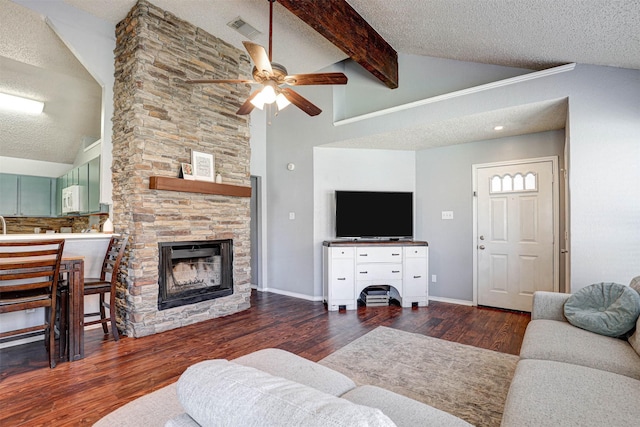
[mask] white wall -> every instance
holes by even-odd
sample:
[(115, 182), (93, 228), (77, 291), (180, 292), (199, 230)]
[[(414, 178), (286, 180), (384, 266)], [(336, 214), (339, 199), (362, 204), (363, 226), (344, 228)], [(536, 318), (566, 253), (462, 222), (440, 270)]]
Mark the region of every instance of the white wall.
[(316, 298), (322, 295), (322, 241), (335, 239), (335, 204), (334, 195), (336, 190), (373, 191), (407, 191), (414, 192), (416, 180), (415, 171), (415, 151), (385, 150), (365, 150), (315, 147), (313, 150), (314, 194), (314, 282), (313, 291), (310, 295)]
[[(416, 185), (418, 218), (417, 225), (417, 237), (429, 242), (429, 275), (437, 275), (437, 283), (430, 282), (430, 296), (470, 302), (473, 300), (473, 208), (472, 165), (484, 163), (550, 156), (558, 156), (561, 165), (565, 140), (564, 131), (548, 132), (483, 141), (424, 150), (417, 152), (417, 181)], [(454, 212), (454, 219), (445, 221), (440, 218), (443, 210)]]
[[(303, 93), (325, 112), (311, 120), (296, 112), (284, 112), (274, 121), (268, 134), (269, 196), (269, 245), (271, 253), (269, 260), (270, 287), (307, 295), (317, 281), (318, 273), (317, 239), (310, 224), (315, 224), (317, 213), (310, 193), (323, 185), (314, 181), (328, 179), (311, 169), (312, 147), (371, 135), (388, 134), (391, 139), (394, 131), (438, 122), (444, 120), (536, 102), (565, 98), (569, 100), (568, 156), (569, 161), (571, 289), (576, 290), (589, 284), (601, 281), (612, 281), (627, 284), (640, 270), (640, 102), (640, 71), (578, 64), (574, 70), (453, 98), (338, 126), (327, 118), (333, 111), (332, 87), (310, 88)], [(473, 274), (467, 266), (471, 250), (470, 234), (457, 245), (449, 247), (452, 253), (466, 253), (465, 257), (434, 258), (440, 278), (462, 271), (467, 278)], [(432, 289), (443, 297), (471, 299), (473, 282), (464, 278), (464, 283), (452, 288), (439, 286)], [(285, 160), (304, 157), (304, 167), (298, 169), (295, 178), (284, 173)], [(419, 178), (425, 172), (423, 162), (428, 153), (420, 153), (416, 173)], [(360, 103), (367, 99), (367, 88), (363, 87), (359, 93), (351, 95)], [(286, 214), (296, 209), (296, 226), (287, 223)], [(430, 230), (438, 224), (418, 222), (418, 230)], [(422, 201), (418, 200), (417, 216), (423, 215)], [(482, 64), (466, 63), (469, 68), (483, 68)], [(431, 240), (429, 236), (417, 235), (420, 239)], [(388, 96), (393, 97), (395, 92), (388, 90)], [(400, 69), (401, 83), (404, 71)]]
[(531, 73), (531, 70), (493, 65), (469, 66), (469, 63), (449, 59), (424, 57), (398, 53), (398, 66), (401, 71), (399, 87), (391, 91), (361, 66), (353, 61), (344, 61), (344, 72), (348, 75), (349, 81), (340, 95), (342, 100), (348, 100), (336, 114), (336, 120), (344, 119), (403, 104), (449, 93), (513, 77)]
[(0, 170), (3, 173), (22, 175), (39, 176), (43, 177), (56, 178), (68, 172), (74, 166), (71, 164), (66, 164), (42, 161), (27, 159), (23, 159), (0, 156)]

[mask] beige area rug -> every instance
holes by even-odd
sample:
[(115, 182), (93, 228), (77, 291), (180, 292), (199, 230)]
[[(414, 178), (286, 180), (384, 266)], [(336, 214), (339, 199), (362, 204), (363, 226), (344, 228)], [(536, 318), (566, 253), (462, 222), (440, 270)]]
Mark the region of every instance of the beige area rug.
[(499, 426), (508, 389), (518, 360), (516, 356), (447, 341), (385, 327), (379, 327), (323, 359), (319, 363), (347, 375), (358, 384), (376, 385), (425, 403), (459, 417), (477, 426)]

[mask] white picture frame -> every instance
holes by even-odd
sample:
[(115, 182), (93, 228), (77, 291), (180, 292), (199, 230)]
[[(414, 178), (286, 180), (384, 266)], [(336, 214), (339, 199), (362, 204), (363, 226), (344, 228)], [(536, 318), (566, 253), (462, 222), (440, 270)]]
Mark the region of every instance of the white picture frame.
[(194, 180), (193, 171), (192, 165), (189, 163), (181, 163), (181, 170), (180, 177), (186, 180)]
[(214, 155), (206, 153), (195, 151), (192, 150), (192, 168), (193, 176), (195, 180), (200, 180), (205, 181), (214, 182), (215, 176), (214, 163)]

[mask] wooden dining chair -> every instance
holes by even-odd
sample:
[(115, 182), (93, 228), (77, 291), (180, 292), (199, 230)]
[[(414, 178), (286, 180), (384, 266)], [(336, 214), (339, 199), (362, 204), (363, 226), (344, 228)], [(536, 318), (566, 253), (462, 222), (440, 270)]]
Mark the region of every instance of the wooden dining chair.
[(0, 313), (6, 313), (44, 307), (45, 311), (45, 319), (43, 324), (15, 329), (0, 333), (0, 338), (26, 334), (43, 330), (45, 334), (45, 344), (49, 357), (50, 368), (56, 367), (55, 346), (56, 290), (58, 285), (60, 265), (64, 246), (64, 240), (46, 240), (37, 241), (0, 242)]
[[(119, 335), (116, 322), (116, 288), (119, 268), (128, 240), (128, 235), (113, 235), (110, 240), (106, 253), (99, 278), (84, 278), (84, 295), (100, 294), (100, 311), (95, 313), (87, 313), (84, 317), (94, 317), (99, 315), (101, 319), (85, 322), (85, 326), (101, 323), (104, 333), (108, 333), (107, 323), (111, 322), (111, 328), (115, 341), (119, 341)], [(110, 294), (109, 302), (106, 302), (105, 297), (106, 292)], [(106, 316), (105, 308), (109, 308), (109, 317)]]

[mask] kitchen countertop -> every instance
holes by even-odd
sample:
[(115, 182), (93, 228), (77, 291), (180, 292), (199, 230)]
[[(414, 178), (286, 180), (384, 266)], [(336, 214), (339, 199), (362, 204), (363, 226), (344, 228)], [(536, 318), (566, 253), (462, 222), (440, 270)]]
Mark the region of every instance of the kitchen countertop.
[(35, 234), (5, 234), (0, 235), (0, 241), (13, 241), (36, 240), (53, 240), (57, 239), (74, 240), (110, 239), (113, 234), (109, 233), (43, 233)]

